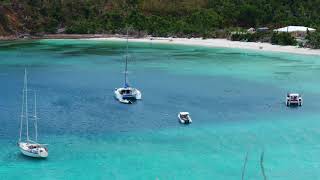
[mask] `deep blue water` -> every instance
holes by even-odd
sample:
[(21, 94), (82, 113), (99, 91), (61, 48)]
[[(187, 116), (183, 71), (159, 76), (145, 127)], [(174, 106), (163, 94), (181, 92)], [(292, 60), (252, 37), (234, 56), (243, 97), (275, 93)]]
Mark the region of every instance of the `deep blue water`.
[[(80, 40), (41, 40), (36, 41), (0, 42), (0, 49), (0, 141), (0, 179), (37, 179), (204, 179), (240, 179), (245, 157), (248, 152), (248, 161), (245, 173), (246, 179), (263, 179), (260, 164), (260, 155), (264, 151), (264, 168), (268, 179), (317, 179), (319, 175), (319, 160), (320, 124), (317, 113), (320, 106), (320, 79), (320, 56), (308, 56), (278, 53), (259, 52), (235, 49), (195, 47), (191, 46), (163, 45), (143, 43), (130, 43), (129, 79), (132, 85), (139, 88), (143, 94), (143, 100), (133, 105), (121, 105), (113, 98), (113, 89), (123, 85), (124, 51), (125, 43), (115, 42)], [(38, 91), (39, 129), (40, 142), (49, 143), (49, 158), (45, 160), (34, 160), (21, 155), (16, 145), (19, 131), (19, 120), (24, 68), (29, 70), (29, 87)], [(303, 94), (305, 104), (300, 108), (287, 108), (283, 102), (287, 91), (295, 91)], [(178, 111), (190, 111), (194, 123), (188, 127), (178, 123), (177, 116)]]

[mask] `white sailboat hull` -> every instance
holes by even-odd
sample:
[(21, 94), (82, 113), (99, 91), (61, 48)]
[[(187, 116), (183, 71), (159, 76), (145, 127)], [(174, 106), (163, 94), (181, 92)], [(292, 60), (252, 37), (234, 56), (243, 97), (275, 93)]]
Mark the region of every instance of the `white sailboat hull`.
[[(48, 157), (48, 153), (47, 149), (42, 146), (38, 144), (33, 144), (22, 142), (20, 142), (19, 145), (20, 150), (23, 155), (36, 158), (44, 158)], [(28, 148), (31, 146), (39, 146), (39, 147), (32, 149)]]

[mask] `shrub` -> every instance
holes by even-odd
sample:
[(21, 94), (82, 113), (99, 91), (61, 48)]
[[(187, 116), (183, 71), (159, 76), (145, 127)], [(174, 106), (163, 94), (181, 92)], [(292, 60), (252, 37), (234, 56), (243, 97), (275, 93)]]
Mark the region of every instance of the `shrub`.
[(307, 43), (311, 48), (320, 49), (320, 31), (318, 31), (308, 34), (309, 35), (305, 38), (308, 40), (308, 43)]
[(271, 42), (272, 44), (283, 45), (296, 45), (297, 43), (297, 42), (294, 37), (292, 37), (290, 33), (273, 33), (272, 37), (271, 38)]
[(256, 42), (258, 41), (265, 42), (269, 39), (271, 35), (267, 32), (258, 32), (256, 33), (240, 33), (232, 34), (231, 36), (231, 40), (234, 41), (241, 41)]

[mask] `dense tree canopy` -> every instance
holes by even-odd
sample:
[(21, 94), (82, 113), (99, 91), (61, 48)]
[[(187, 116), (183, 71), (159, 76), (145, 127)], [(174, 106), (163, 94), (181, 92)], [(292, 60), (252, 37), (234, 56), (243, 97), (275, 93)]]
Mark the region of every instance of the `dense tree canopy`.
[[(126, 27), (130, 25), (136, 32), (160, 36), (215, 36), (219, 30), (237, 27), (241, 27), (245, 28), (262, 26), (275, 27), (290, 25), (302, 25), (314, 27), (320, 26), (320, 0), (211, 0), (25, 0), (21, 1), (17, 0), (0, 0), (0, 6), (10, 10), (17, 16), (25, 31), (32, 33), (54, 33), (60, 28), (66, 28), (66, 33), (123, 33)], [(8, 24), (6, 15), (0, 12), (0, 24)]]

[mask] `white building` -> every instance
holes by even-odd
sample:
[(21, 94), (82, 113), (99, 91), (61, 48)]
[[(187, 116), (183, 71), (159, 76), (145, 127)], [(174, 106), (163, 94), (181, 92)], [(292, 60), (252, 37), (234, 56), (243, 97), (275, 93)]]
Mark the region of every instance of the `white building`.
[(295, 37), (298, 38), (304, 38), (307, 34), (307, 32), (312, 32), (316, 31), (316, 29), (308, 27), (300, 26), (286, 26), (288, 27), (278, 28), (280, 29), (275, 29), (274, 32), (285, 32), (289, 33)]
[(250, 28), (246, 31), (251, 34), (252, 34), (256, 32), (255, 28)]

